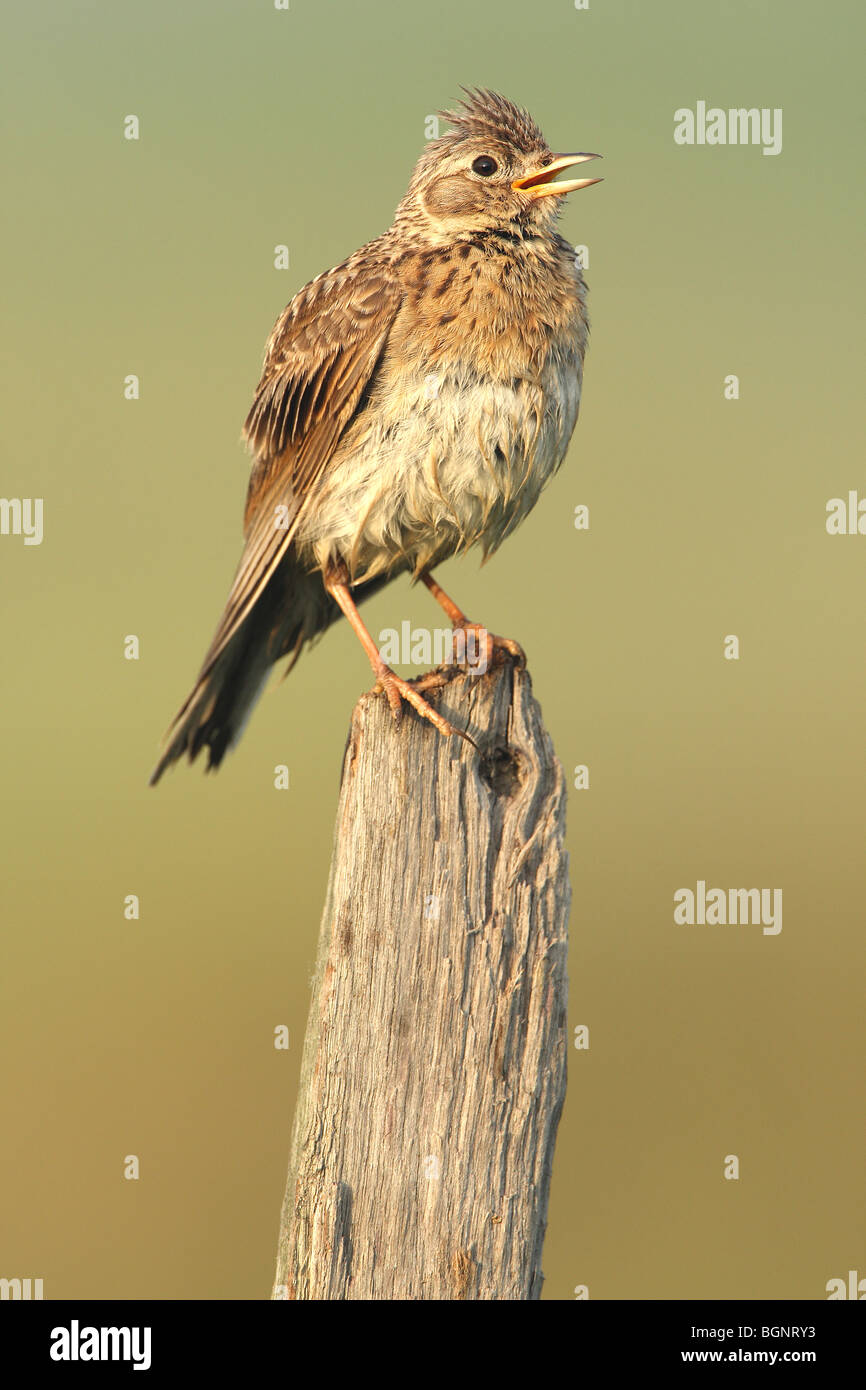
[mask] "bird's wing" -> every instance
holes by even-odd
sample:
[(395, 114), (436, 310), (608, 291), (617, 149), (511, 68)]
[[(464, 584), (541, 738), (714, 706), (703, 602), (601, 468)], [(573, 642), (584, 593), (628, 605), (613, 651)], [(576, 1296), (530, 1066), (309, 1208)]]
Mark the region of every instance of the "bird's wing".
[(353, 258), (310, 283), (297, 294), (279, 319), (267, 345), (262, 375), (243, 432), (254, 454), (244, 521), (245, 547), (220, 624), (205, 659), (202, 675), (212, 665), (252, 608), (289, 547), (302, 509), (314, 502), (317, 485), (373, 377), (403, 296), (398, 283), (379, 262), (375, 267)]

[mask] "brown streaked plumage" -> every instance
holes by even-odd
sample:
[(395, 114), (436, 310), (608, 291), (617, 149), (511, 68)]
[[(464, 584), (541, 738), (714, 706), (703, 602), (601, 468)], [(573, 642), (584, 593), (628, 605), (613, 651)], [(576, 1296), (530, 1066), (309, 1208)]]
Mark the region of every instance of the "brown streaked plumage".
[[(425, 582), (455, 625), (473, 626), (430, 576), (433, 566), (477, 543), (487, 556), (523, 520), (564, 455), (577, 418), (586, 338), (585, 286), (572, 247), (554, 229), (562, 195), (598, 180), (553, 181), (560, 171), (595, 155), (554, 156), (529, 114), (494, 92), (475, 89), (446, 117), (452, 128), (424, 150), (390, 229), (302, 289), (282, 313), (267, 344), (262, 375), (243, 431), (254, 458), (244, 519), (245, 546), (229, 598), (193, 690), (170, 728), (152, 783), (178, 758), (208, 748), (208, 767), (217, 766), (240, 732), (272, 664), (287, 655), (292, 665), (303, 647), (343, 613), (355, 629), (396, 716), (406, 700), (444, 733), (454, 732), (419, 693), (423, 682), (404, 682), (384, 665), (357, 611), (357, 603), (403, 571)], [(516, 644), (494, 638), (491, 643), (519, 654)]]

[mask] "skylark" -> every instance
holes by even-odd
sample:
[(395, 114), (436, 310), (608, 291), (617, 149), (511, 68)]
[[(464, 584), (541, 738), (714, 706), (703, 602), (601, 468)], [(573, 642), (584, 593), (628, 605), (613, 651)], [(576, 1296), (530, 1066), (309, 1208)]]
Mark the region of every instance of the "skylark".
[(385, 664), (358, 611), (357, 604), (403, 571), (425, 583), (455, 626), (471, 629), (489, 645), (521, 656), (518, 644), (490, 635), (468, 619), (431, 576), (436, 564), (479, 542), (486, 558), (528, 513), (565, 455), (577, 418), (587, 335), (586, 288), (573, 247), (554, 229), (563, 196), (599, 179), (555, 180), (561, 171), (596, 157), (588, 153), (553, 154), (530, 115), (496, 92), (469, 90), (454, 112), (441, 112), (452, 128), (425, 148), (389, 230), (301, 289), (281, 315), (266, 346), (263, 370), (243, 432), (253, 457), (244, 521), (245, 548), (221, 619), (196, 683), (168, 732), (151, 784), (178, 758), (208, 749), (208, 768), (217, 766), (240, 733), (273, 664), (287, 655), (290, 669), (303, 647), (343, 614), (356, 632), (397, 718), (405, 701), (446, 735), (457, 732), (423, 697), (424, 682), (402, 680)]

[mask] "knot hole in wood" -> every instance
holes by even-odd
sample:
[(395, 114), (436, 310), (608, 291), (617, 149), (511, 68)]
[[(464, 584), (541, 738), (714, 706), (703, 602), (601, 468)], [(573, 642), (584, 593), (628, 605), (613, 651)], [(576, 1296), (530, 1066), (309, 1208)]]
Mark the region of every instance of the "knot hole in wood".
[(488, 785), (495, 796), (508, 799), (516, 795), (523, 781), (520, 755), (516, 750), (503, 743), (498, 743), (482, 751), (480, 773), (482, 780)]

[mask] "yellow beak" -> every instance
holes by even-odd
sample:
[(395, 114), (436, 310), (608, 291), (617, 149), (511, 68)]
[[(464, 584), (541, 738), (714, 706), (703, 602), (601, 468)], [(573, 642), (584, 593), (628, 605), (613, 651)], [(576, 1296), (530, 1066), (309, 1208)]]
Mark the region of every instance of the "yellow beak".
[(603, 181), (599, 178), (553, 181), (560, 171), (601, 156), (591, 153), (571, 153), (555, 155), (551, 163), (540, 169), (512, 182), (512, 189), (524, 192), (533, 200), (546, 196), (566, 194)]

